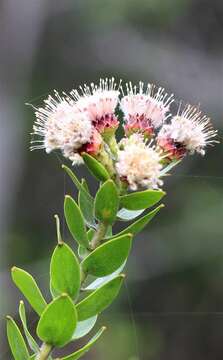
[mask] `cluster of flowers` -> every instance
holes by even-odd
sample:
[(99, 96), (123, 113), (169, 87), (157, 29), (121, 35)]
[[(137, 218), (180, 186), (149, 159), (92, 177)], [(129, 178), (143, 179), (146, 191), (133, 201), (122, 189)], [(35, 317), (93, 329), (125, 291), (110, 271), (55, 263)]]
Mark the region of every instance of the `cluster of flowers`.
[[(72, 90), (68, 95), (64, 92), (61, 96), (56, 90), (53, 97), (49, 96), (44, 103), (44, 107), (36, 108), (36, 121), (34, 127), (34, 133), (41, 137), (33, 141), (32, 149), (45, 148), (47, 153), (57, 149), (61, 150), (64, 156), (76, 164), (82, 163), (82, 154), (86, 152), (108, 166), (108, 156), (113, 166), (115, 176), (133, 191), (141, 187), (157, 189), (162, 185), (161, 176), (166, 165), (180, 160), (188, 154), (199, 153), (203, 155), (205, 151), (205, 147), (214, 143), (217, 132), (213, 129), (208, 117), (195, 107), (187, 105), (175, 115), (170, 114), (170, 108), (174, 100), (173, 95), (168, 96), (164, 89), (150, 84), (146, 86), (141, 81), (136, 87), (130, 82), (123, 88), (119, 82), (118, 86), (113, 79), (101, 79), (98, 85), (93, 84), (89, 86), (85, 85), (78, 90)], [(115, 135), (120, 123), (119, 116), (121, 112), (123, 116), (124, 137), (118, 142)]]

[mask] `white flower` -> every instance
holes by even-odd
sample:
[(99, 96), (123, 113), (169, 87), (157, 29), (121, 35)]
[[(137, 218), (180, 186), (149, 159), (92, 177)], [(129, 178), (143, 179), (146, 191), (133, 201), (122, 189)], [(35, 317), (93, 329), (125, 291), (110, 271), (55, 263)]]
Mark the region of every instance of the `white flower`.
[(49, 96), (45, 101), (45, 107), (36, 109), (36, 121), (34, 127), (34, 134), (38, 135), (42, 138), (32, 141), (36, 144), (31, 149), (45, 148), (47, 153), (51, 152), (52, 150), (59, 149), (63, 152), (64, 156), (70, 159), (76, 163), (80, 163), (80, 156), (76, 153), (82, 146), (91, 141), (93, 131), (93, 127), (90, 120), (85, 112), (80, 112), (73, 101), (67, 98), (61, 98), (59, 94), (55, 91), (55, 97)]
[(160, 162), (161, 160), (160, 156), (156, 150), (150, 145), (145, 144), (143, 140), (143, 136), (139, 134), (133, 134), (127, 139), (122, 140), (120, 144), (120, 149), (118, 153), (118, 159), (116, 164), (116, 168), (119, 176), (123, 181), (127, 181), (129, 188), (136, 191), (139, 187), (143, 187), (155, 189), (159, 188), (162, 184), (160, 178), (162, 166)]
[(217, 141), (213, 139), (217, 136), (217, 131), (213, 130), (210, 120), (206, 115), (203, 115), (201, 111), (194, 107), (189, 105), (185, 107), (182, 113), (175, 116), (171, 120), (170, 124), (165, 124), (160, 131), (157, 138), (158, 142), (163, 143), (165, 142), (170, 144), (170, 142), (177, 145), (178, 148), (185, 149), (185, 151), (191, 154), (197, 152), (203, 155), (205, 154), (205, 147), (212, 144)]
[(122, 98), (120, 102), (120, 106), (124, 114), (126, 125), (127, 131), (132, 128), (137, 127), (142, 130), (152, 133), (153, 129), (160, 127), (167, 118), (168, 117), (167, 113), (169, 110), (170, 105), (173, 101), (173, 95), (169, 96), (162, 87), (156, 88), (153, 84), (148, 84), (144, 91), (144, 83), (139, 81), (139, 87), (135, 86), (133, 87), (131, 82), (126, 84), (127, 95)]
[(119, 90), (116, 90), (117, 86), (113, 78), (109, 79), (100, 79), (99, 85), (93, 84), (93, 83), (89, 86), (85, 85), (82, 87), (80, 87), (80, 91), (76, 90), (72, 90), (70, 94), (72, 98), (76, 101), (76, 105), (80, 111), (83, 111), (87, 113), (92, 122), (92, 123), (99, 132), (102, 133), (108, 128), (114, 128), (116, 129), (119, 123), (115, 115), (115, 111), (118, 101), (119, 94)]

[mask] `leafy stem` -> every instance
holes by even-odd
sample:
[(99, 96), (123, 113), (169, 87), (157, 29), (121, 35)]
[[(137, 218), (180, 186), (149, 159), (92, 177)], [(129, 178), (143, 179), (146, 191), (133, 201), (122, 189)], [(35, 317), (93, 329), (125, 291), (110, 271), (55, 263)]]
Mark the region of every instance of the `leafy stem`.
[(40, 352), (38, 356), (38, 360), (47, 360), (52, 350), (52, 346), (50, 344), (44, 343), (43, 342), (42, 348), (41, 346)]
[(96, 249), (96, 248), (100, 243), (103, 239), (105, 237), (108, 226), (108, 225), (102, 222), (99, 225), (97, 230), (91, 242), (91, 248), (92, 250)]

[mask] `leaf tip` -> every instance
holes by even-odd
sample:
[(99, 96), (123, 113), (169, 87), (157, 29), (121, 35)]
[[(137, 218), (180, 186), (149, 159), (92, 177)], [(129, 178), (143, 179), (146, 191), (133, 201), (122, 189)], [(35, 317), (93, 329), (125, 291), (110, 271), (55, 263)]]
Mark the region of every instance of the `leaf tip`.
[(12, 273), (16, 271), (18, 268), (15, 266), (14, 265), (11, 269), (11, 271)]
[(68, 199), (72, 199), (70, 195), (66, 194), (65, 196), (65, 200)]
[(126, 274), (120, 274), (120, 276), (119, 274), (120, 278), (125, 279), (126, 278)]
[(24, 301), (22, 300), (21, 299), (19, 303), (21, 306), (24, 305)]
[(61, 298), (67, 298), (68, 296), (68, 294), (64, 292), (64, 293), (61, 294)]
[(165, 206), (165, 204), (161, 204), (160, 207), (160, 208), (164, 208)]
[(12, 321), (12, 317), (8, 315), (6, 315), (6, 320), (8, 321)]

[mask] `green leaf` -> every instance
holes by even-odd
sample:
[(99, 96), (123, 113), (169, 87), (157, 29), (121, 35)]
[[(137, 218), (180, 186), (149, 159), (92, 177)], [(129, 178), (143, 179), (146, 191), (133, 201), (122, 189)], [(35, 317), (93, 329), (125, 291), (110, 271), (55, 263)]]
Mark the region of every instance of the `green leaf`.
[(67, 224), (70, 231), (75, 240), (82, 246), (86, 247), (86, 249), (89, 245), (87, 234), (84, 222), (83, 216), (78, 206), (74, 200), (71, 196), (66, 195), (65, 197), (64, 206), (64, 211)]
[(95, 230), (91, 229), (89, 229), (87, 233), (88, 241), (90, 242), (93, 238), (93, 237), (95, 234)]
[[(86, 201), (86, 196), (85, 192), (81, 189), (80, 188), (78, 195), (78, 202), (79, 206), (84, 218), (85, 222), (86, 223), (88, 227), (92, 227), (96, 228), (96, 225), (94, 217), (94, 205), (92, 200), (92, 202)], [(82, 182), (82, 186), (84, 186), (85, 190), (89, 193), (86, 181), (83, 178)]]
[(83, 356), (84, 354), (90, 350), (90, 349), (100, 337), (102, 334), (106, 329), (106, 327), (102, 327), (92, 339), (82, 348), (72, 354), (62, 358), (61, 360), (76, 360)]
[[(90, 251), (84, 247), (79, 245), (78, 250), (78, 254), (81, 259), (83, 259), (90, 254)], [(87, 235), (89, 243), (90, 243), (95, 233), (95, 230), (91, 228), (87, 231)]]
[(73, 334), (75, 330), (77, 322), (77, 315), (76, 311), (75, 306), (70, 298), (67, 294), (64, 294), (54, 300), (47, 306), (42, 315), (38, 323), (37, 330), (37, 334), (41, 340), (53, 346), (61, 347), (65, 345), (70, 341)]
[(97, 179), (101, 181), (105, 181), (109, 179), (110, 177), (109, 173), (108, 172), (102, 164), (93, 157), (90, 155), (86, 153), (82, 153), (82, 156), (86, 165), (93, 176)]
[(115, 221), (117, 212), (118, 210), (119, 203), (118, 192), (116, 186), (112, 180), (107, 180), (99, 189), (96, 195), (94, 207), (95, 211), (95, 215), (97, 219), (107, 224), (111, 224)]
[(93, 199), (92, 197), (86, 189), (84, 185), (82, 184), (81, 183), (76, 176), (72, 171), (70, 168), (63, 164), (62, 167), (69, 176), (79, 191), (82, 190), (84, 194), (85, 192), (86, 198), (88, 198), (93, 204)]
[(85, 202), (89, 208), (92, 208), (94, 203), (94, 199), (93, 198), (86, 189), (84, 185), (80, 183), (80, 182), (73, 172), (72, 172), (70, 168), (64, 165), (62, 165), (62, 167), (71, 179), (77, 188), (78, 190), (82, 192), (82, 196)]
[(94, 316), (88, 319), (83, 321), (78, 321), (76, 329), (72, 337), (72, 340), (75, 340), (80, 338), (86, 335), (91, 331), (95, 324), (97, 320), (97, 315)]
[(87, 291), (93, 291), (99, 288), (103, 285), (110, 281), (119, 275), (123, 270), (126, 264), (126, 260), (116, 271), (109, 275), (102, 277), (100, 277), (95, 280), (91, 283), (85, 288), (82, 290)]
[(140, 215), (144, 212), (144, 208), (143, 210), (135, 210), (137, 211), (132, 210), (128, 210), (124, 208), (123, 208), (118, 211), (117, 216), (118, 220), (123, 221), (130, 221), (134, 219)]
[(81, 265), (83, 270), (85, 274), (90, 274), (99, 277), (105, 276), (110, 274), (119, 268), (123, 262), (127, 259), (131, 248), (132, 240), (132, 234), (126, 234), (121, 236), (114, 239), (110, 240), (103, 244), (98, 247), (92, 252), (82, 261)]
[(12, 353), (15, 360), (27, 360), (29, 359), (29, 355), (25, 342), (19, 329), (17, 325), (13, 319), (9, 316), (7, 316), (7, 335), (10, 348)]
[(121, 206), (129, 210), (138, 210), (145, 209), (154, 205), (162, 199), (162, 198), (165, 194), (165, 192), (158, 190), (146, 190), (144, 191), (138, 192), (134, 192), (120, 197), (120, 202)]
[(96, 290), (76, 305), (78, 316), (79, 321), (82, 321), (94, 316), (95, 315), (100, 313), (111, 304), (118, 294), (122, 284), (124, 277), (123, 273)]
[(25, 310), (24, 302), (22, 301), (20, 301), (19, 309), (19, 313), (20, 317), (23, 327), (24, 332), (28, 343), (31, 349), (36, 353), (39, 351), (39, 347), (37, 343), (32, 336), (29, 331), (27, 327), (26, 315)]
[(70, 297), (74, 299), (78, 295), (80, 288), (80, 266), (78, 261), (74, 253), (70, 247), (64, 243), (57, 245), (54, 251), (51, 259), (50, 270), (50, 275), (52, 288), (57, 292), (62, 293), (67, 293)]
[(50, 292), (52, 296), (53, 299), (56, 298), (61, 295), (61, 293), (55, 289), (53, 288), (51, 278), (50, 280)]
[(37, 313), (39, 315), (41, 315), (45, 308), (47, 304), (42, 295), (34, 279), (30, 274), (23, 270), (19, 268), (15, 267), (13, 267), (11, 272), (13, 281), (29, 302), (32, 307)]
[(84, 247), (80, 245), (78, 247), (78, 256), (81, 258), (79, 259), (83, 259), (90, 254), (90, 251)]
[(117, 234), (112, 237), (112, 238), (116, 238), (118, 236), (131, 233), (133, 236), (135, 235), (144, 229), (145, 227), (153, 218), (159, 211), (160, 209), (164, 207), (164, 205), (162, 204), (156, 208), (130, 225), (126, 228)]

